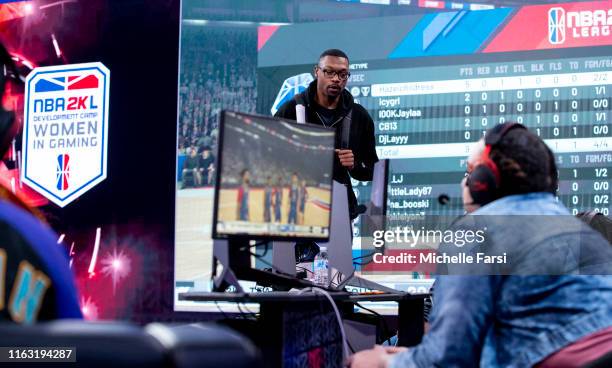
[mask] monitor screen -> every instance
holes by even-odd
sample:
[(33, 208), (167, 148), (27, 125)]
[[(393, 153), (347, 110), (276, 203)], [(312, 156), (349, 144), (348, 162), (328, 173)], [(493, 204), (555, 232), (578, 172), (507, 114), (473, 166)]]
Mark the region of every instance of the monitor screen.
[(215, 193), (213, 231), (213, 238), (224, 238), (232, 236), (243, 236), (251, 238), (293, 238), (324, 239), (328, 238), (330, 222), (331, 194), (335, 131), (315, 125), (292, 123), (273, 118), (225, 111), (221, 118), (218, 161), (219, 173)]
[[(194, 148), (213, 157), (217, 147), (219, 112), (224, 109), (269, 115), (313, 82), (313, 68), (324, 49), (339, 48), (349, 56), (350, 75), (346, 89), (373, 119), (378, 158), (388, 159), (387, 198), (382, 213), (390, 218), (418, 216), (453, 218), (464, 213), (460, 185), (472, 145), (482, 137), (484, 131), (504, 121), (522, 122), (547, 142), (555, 154), (559, 171), (559, 199), (573, 214), (592, 209), (609, 216), (611, 207), (609, 178), (612, 168), (610, 117), (612, 65), (612, 41), (608, 25), (600, 15), (609, 12), (609, 1), (596, 1), (530, 5), (474, 11), (426, 10), (392, 1), (389, 6), (372, 6), (328, 1), (297, 9), (297, 17), (264, 19), (274, 23), (216, 22), (202, 16), (196, 0), (183, 0), (182, 6), (179, 136), (177, 154), (176, 237), (176, 289), (208, 290), (213, 245), (210, 232), (217, 167), (208, 163), (199, 183), (182, 176), (187, 151)], [(362, 257), (372, 253), (371, 243), (365, 248), (369, 219), (364, 214), (353, 223), (353, 257), (363, 277), (403, 291), (422, 286), (420, 276), (407, 269), (384, 270)], [(369, 204), (375, 183), (351, 181), (359, 204)], [(184, 310), (203, 310), (182, 302), (175, 304)], [(597, 24), (587, 22), (598, 17)], [(241, 55), (233, 58), (219, 56)]]
[[(610, 8), (606, 2), (582, 2), (563, 5), (544, 5), (477, 11), (444, 12), (404, 17), (376, 17), (328, 22), (259, 27), (257, 82), (257, 112), (275, 113), (282, 104), (308, 87), (313, 80), (313, 67), (323, 49), (339, 47), (349, 56), (350, 75), (346, 88), (356, 102), (365, 108), (373, 119), (378, 158), (389, 160), (388, 192), (386, 214), (390, 218), (408, 218), (418, 216), (454, 218), (464, 212), (460, 183), (466, 170), (466, 158), (475, 143), (493, 126), (509, 121), (521, 122), (546, 142), (554, 153), (559, 173), (558, 199), (574, 214), (591, 209), (609, 215), (611, 206), (608, 181), (611, 164), (612, 135), (609, 114), (611, 99), (610, 79), (612, 71), (610, 27), (603, 24), (584, 26), (582, 17), (606, 14)], [(392, 271), (373, 263), (361, 269), (371, 279), (400, 288), (412, 274), (411, 269), (397, 267)], [(354, 225), (353, 252), (355, 259), (372, 253), (371, 242), (364, 240), (365, 217), (361, 216)], [(353, 181), (353, 188), (360, 204), (369, 203), (372, 183)], [(287, 47), (295, 40), (300, 40), (300, 47), (287, 54)], [(550, 28), (556, 13), (563, 17), (557, 28)], [(524, 37), (524, 29), (530, 29), (529, 37)]]

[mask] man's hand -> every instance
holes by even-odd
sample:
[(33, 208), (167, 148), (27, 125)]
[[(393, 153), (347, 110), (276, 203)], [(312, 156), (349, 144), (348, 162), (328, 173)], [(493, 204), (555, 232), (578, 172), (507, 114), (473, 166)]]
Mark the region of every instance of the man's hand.
[(348, 149), (337, 149), (335, 150), (338, 155), (339, 160), (343, 167), (345, 167), (350, 170), (354, 168), (355, 163), (354, 156), (352, 150)]
[(404, 347), (383, 347), (377, 344), (373, 349), (361, 351), (348, 358), (347, 365), (351, 368), (387, 368), (390, 359), (394, 354), (409, 350)]

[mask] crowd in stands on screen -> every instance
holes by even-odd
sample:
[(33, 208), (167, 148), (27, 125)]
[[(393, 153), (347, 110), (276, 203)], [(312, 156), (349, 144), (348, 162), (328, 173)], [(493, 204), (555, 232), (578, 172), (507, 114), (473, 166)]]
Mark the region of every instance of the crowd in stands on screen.
[(187, 186), (189, 181), (193, 186), (201, 186), (201, 178), (199, 170), (199, 159), (197, 155), (197, 149), (193, 147), (189, 151), (188, 157), (184, 160), (182, 174), (183, 183), (183, 187)]
[(200, 159), (200, 164), (199, 169), (202, 180), (202, 184), (206, 186), (214, 185), (213, 184), (215, 169), (215, 160), (212, 155), (209, 147), (205, 147), (202, 152)]
[(209, 186), (213, 185), (215, 172), (214, 158), (212, 155), (209, 147), (204, 147), (204, 148), (199, 156), (197, 147), (190, 147), (183, 152), (188, 156), (183, 160), (182, 171), (182, 188), (191, 187)]
[[(255, 29), (245, 30), (190, 27), (184, 30), (182, 37), (180, 85), (179, 140), (179, 155), (188, 154), (189, 148), (195, 146), (199, 152), (204, 152), (203, 147), (216, 147), (217, 131), (219, 116), (222, 109), (251, 113), (255, 112), (257, 95), (255, 81), (256, 77), (257, 33)], [(207, 169), (201, 167), (200, 175), (204, 186), (213, 175), (207, 174)], [(215, 169), (213, 159), (212, 170)], [(222, 56), (231, 54), (231, 57)]]

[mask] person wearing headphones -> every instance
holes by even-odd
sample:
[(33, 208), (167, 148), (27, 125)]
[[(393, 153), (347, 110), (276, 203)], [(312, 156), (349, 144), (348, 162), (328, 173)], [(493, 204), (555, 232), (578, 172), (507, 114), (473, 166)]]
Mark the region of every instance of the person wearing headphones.
[[(67, 256), (57, 244), (58, 236), (45, 224), (41, 214), (36, 210), (29, 207), (8, 189), (0, 186), (0, 322), (11, 322), (30, 324), (38, 321), (65, 318), (83, 318)], [(1, 103), (6, 80), (10, 77), (19, 83), (17, 71), (6, 49), (0, 43), (0, 156), (4, 156), (19, 129), (13, 112), (5, 110)]]
[[(612, 350), (612, 279), (610, 248), (606, 240), (575, 217), (555, 198), (558, 176), (553, 154), (542, 140), (519, 123), (506, 123), (489, 130), (469, 158), (467, 177), (461, 182), (466, 210), (474, 216), (465, 216), (466, 220), (487, 222), (486, 238), (492, 245), (502, 244), (510, 253), (516, 249), (527, 254), (513, 264), (513, 270), (531, 270), (525, 273), (486, 273), (437, 276), (433, 297), (435, 301), (430, 318), (430, 328), (419, 345), (411, 348), (387, 348), (379, 346), (353, 355), (347, 363), (352, 367), (538, 367), (580, 367), (610, 358)], [(565, 255), (560, 262), (556, 254)], [(564, 226), (558, 226), (561, 219)]]

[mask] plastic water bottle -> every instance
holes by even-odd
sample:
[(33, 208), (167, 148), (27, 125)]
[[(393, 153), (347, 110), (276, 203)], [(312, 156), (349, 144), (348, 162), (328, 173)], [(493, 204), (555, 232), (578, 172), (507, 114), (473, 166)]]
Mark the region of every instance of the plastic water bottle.
[(328, 287), (329, 285), (329, 271), (328, 266), (329, 266), (327, 250), (326, 247), (320, 247), (320, 251), (317, 255), (314, 260), (314, 283), (319, 286)]

